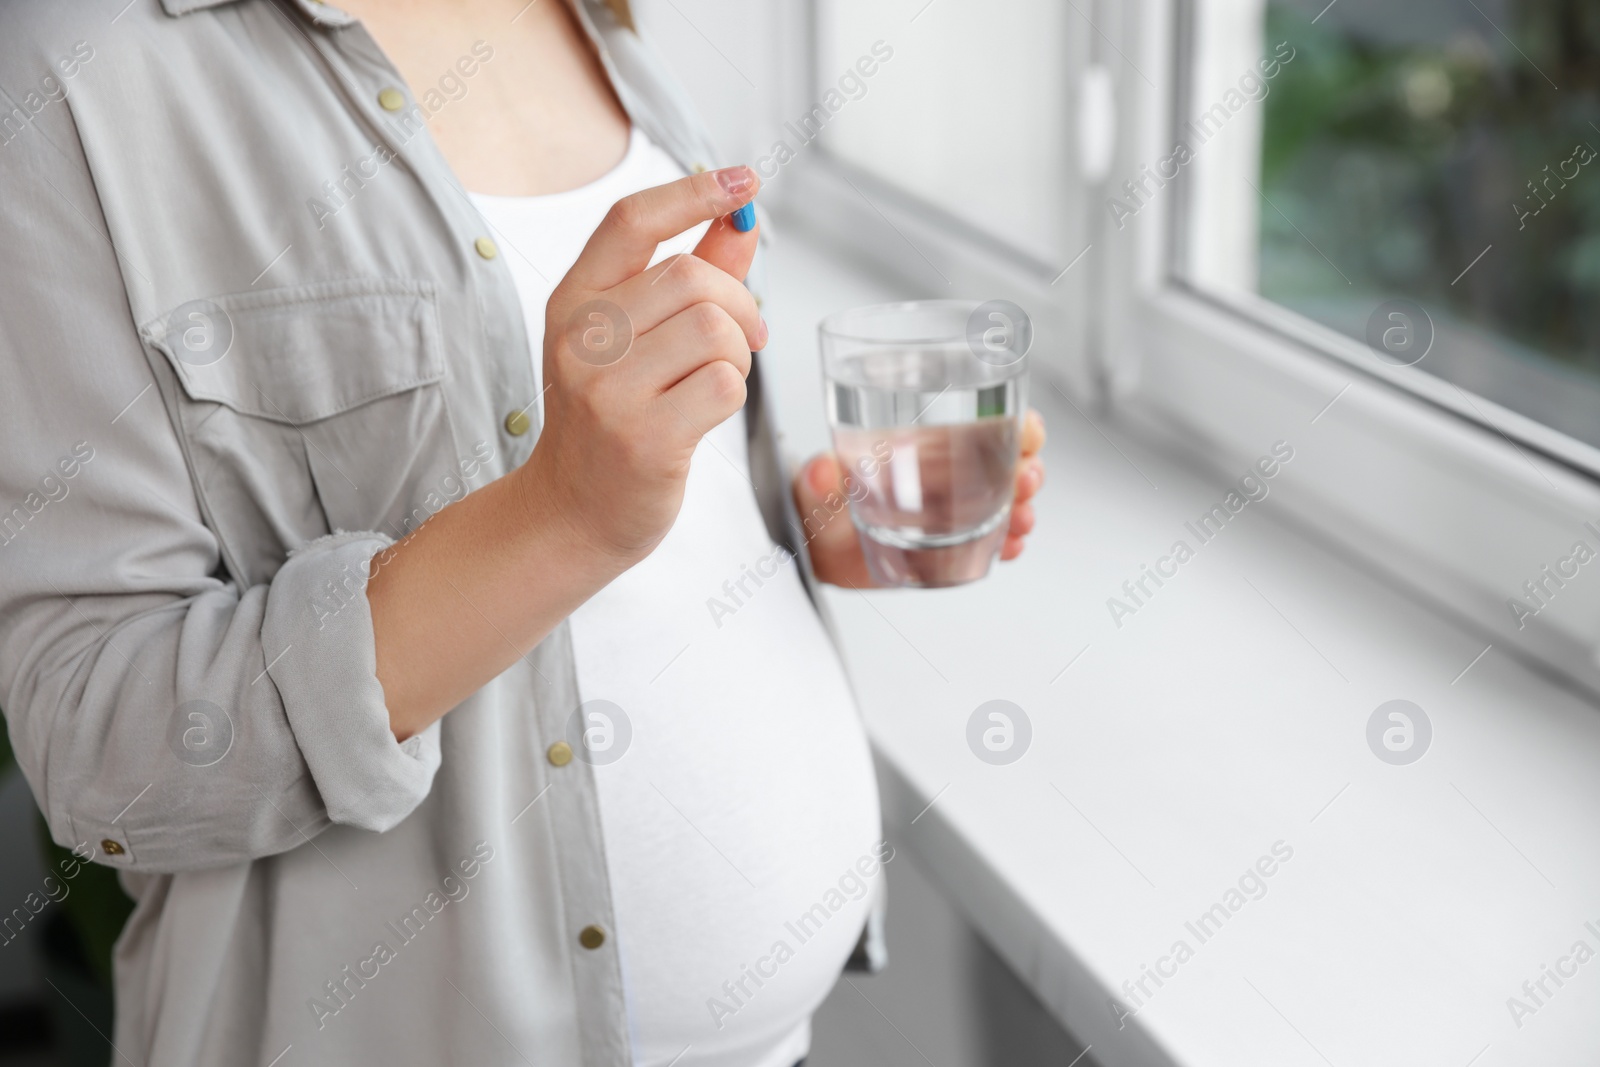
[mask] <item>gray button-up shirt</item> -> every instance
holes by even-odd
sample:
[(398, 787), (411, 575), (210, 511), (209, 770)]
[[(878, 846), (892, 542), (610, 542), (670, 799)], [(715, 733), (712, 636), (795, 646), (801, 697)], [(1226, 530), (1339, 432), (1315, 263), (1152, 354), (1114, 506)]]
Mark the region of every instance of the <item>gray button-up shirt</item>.
[[(0, 255), (0, 694), (15, 750), (55, 838), (118, 868), (139, 904), (117, 948), (117, 1054), (136, 1064), (631, 1063), (596, 793), (588, 764), (557, 751), (578, 696), (565, 626), (442, 721), (401, 745), (388, 728), (363, 584), (369, 560), (453, 500), (524, 462), (538, 430), (530, 350), (505, 257), (518, 252), (489, 231), (426, 133), (423, 114), (449, 107), (495, 50), (481, 41), (433, 85), (408, 87), (358, 22), (313, 0), (115, 0), (90, 6), (17, 1), (0, 7)], [(717, 162), (685, 101), (648, 50), (596, 0), (575, 3), (629, 116), (689, 168)], [(758, 493), (775, 540), (796, 529), (755, 374), (747, 413)]]

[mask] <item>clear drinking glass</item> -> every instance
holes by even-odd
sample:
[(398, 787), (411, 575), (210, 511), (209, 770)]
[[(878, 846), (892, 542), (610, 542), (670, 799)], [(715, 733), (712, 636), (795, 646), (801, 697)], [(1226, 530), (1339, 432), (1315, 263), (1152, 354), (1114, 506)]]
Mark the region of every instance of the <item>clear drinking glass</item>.
[[(827, 408), (834, 444), (845, 472), (845, 496), (871, 575), (883, 586), (939, 587), (962, 584), (985, 576), (1004, 541), (1009, 522), (1027, 388), (1026, 353), (1032, 330), (1020, 308), (1003, 301), (929, 300), (880, 305), (835, 313), (820, 325)], [(833, 514), (802, 516), (809, 536)]]

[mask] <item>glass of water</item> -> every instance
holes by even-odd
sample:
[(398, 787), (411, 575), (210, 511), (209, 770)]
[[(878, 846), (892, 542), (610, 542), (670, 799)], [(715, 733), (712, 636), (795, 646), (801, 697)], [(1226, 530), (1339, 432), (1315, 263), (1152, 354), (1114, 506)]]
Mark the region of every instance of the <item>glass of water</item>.
[[(882, 586), (944, 587), (985, 577), (1004, 542), (1009, 523), (1027, 389), (1027, 353), (1032, 327), (1019, 307), (1004, 301), (929, 300), (880, 305), (839, 312), (822, 322), (820, 333), (828, 418), (845, 478), (845, 496), (872, 578)], [(809, 537), (834, 514), (801, 516)]]

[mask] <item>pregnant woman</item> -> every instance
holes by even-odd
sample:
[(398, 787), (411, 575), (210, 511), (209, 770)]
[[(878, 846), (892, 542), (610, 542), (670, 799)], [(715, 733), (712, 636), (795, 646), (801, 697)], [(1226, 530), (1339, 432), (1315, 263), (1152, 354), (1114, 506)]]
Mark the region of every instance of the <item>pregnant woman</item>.
[[(19, 0), (0, 8), (0, 77), (16, 110), (3, 118), (0, 319), (0, 698), (14, 747), (55, 840), (118, 870), (137, 907), (116, 948), (116, 1061), (141, 1065), (504, 1064), (790, 1067), (808, 1052), (810, 1016), (850, 957), (874, 960), (882, 845), (869, 754), (842, 669), (804, 583), (866, 584), (849, 518), (801, 527), (841, 477), (832, 457), (814, 459), (791, 485), (780, 473), (755, 358), (769, 334), (745, 278), (757, 248), (754, 171), (722, 166), (619, 0), (349, 0), (123, 0), (71, 5)], [(1019, 553), (1042, 474), (1031, 420), (1006, 557)], [(727, 581), (798, 551), (727, 618), (706, 611)]]

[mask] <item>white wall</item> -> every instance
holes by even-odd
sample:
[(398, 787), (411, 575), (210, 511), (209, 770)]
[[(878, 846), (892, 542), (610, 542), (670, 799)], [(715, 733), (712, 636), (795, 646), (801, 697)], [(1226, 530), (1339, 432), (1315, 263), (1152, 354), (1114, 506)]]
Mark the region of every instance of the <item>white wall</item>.
[(696, 102), (718, 145), (728, 160), (752, 161), (768, 148), (778, 125), (771, 117), (780, 114), (780, 92), (787, 79), (784, 56), (792, 63), (801, 54), (803, 41), (795, 40), (791, 49), (779, 48), (777, 38), (791, 5), (785, 2), (737, 3), (732, 0), (634, 0), (635, 18), (642, 34), (664, 54), (674, 72)]

